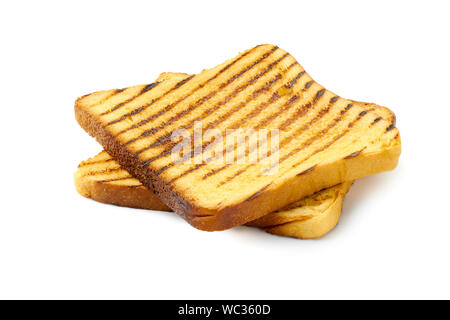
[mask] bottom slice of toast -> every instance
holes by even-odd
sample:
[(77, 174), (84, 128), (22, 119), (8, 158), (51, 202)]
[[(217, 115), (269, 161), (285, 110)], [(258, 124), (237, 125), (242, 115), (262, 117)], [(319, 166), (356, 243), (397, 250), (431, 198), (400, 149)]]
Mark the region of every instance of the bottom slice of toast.
[[(165, 211), (170, 211), (170, 208), (160, 201), (156, 195), (141, 184), (138, 180), (134, 178), (124, 169), (107, 153), (103, 151), (94, 157), (82, 162), (74, 174), (76, 190), (83, 196), (104, 203), (135, 208)], [(261, 228), (269, 233), (303, 239), (319, 238), (327, 233), (335, 227), (339, 220), (344, 198), (350, 187), (351, 182), (347, 182), (325, 189), (298, 201), (282, 209), (251, 222), (246, 225)]]

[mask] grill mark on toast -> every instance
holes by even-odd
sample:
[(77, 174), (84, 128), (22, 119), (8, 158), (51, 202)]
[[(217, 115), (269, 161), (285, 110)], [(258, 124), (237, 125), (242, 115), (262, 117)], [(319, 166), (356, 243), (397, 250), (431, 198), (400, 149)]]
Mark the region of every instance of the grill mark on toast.
[[(195, 76), (193, 75), (190, 76), (180, 81), (173, 87), (169, 90), (164, 93), (151, 101), (151, 102), (147, 103), (142, 106), (135, 109), (130, 112), (127, 113), (120, 117), (120, 118), (113, 120), (106, 124), (106, 126), (109, 126), (115, 124), (124, 120), (131, 116), (133, 116), (145, 110), (150, 106), (161, 99), (168, 94), (173, 92), (180, 87), (190, 80)], [(158, 113), (156, 113), (157, 116), (155, 118), (159, 116), (168, 111), (176, 105), (172, 104), (163, 109)], [(130, 130), (133, 126), (131, 127), (123, 130), (117, 135), (119, 135), (129, 130)]]
[[(144, 131), (141, 135), (126, 142), (125, 145), (127, 145), (152, 134), (175, 122), (184, 116), (188, 114), (206, 101), (213, 97), (216, 93), (216, 91), (212, 91), (198, 100), (193, 104), (189, 106), (189, 108), (179, 112), (168, 120), (163, 123), (157, 127)], [(275, 46), (267, 52), (266, 52), (255, 61), (239, 72), (239, 76), (240, 76), (255, 66), (263, 60), (269, 56), (279, 48)], [(147, 147), (142, 149), (135, 153), (136, 156), (145, 151), (151, 147)], [(234, 75), (226, 81), (227, 85), (231, 83), (229, 80), (233, 77), (233, 81), (239, 78)], [(185, 100), (192, 92), (181, 99)], [(199, 88), (204, 86), (204, 84), (197, 87)]]
[(373, 122), (369, 125), (372, 126), (384, 118), (380, 117), (377, 117), (377, 118), (373, 120)]
[(156, 83), (152, 83), (147, 85), (141, 90), (140, 94), (142, 94), (150, 90), (158, 84), (160, 83), (158, 82), (154, 82)]
[(316, 94), (314, 98), (313, 103), (316, 103), (324, 93), (325, 91), (325, 89), (320, 89), (322, 90), (319, 90)]
[(147, 85), (137, 94), (120, 103), (109, 109), (100, 114), (100, 116), (103, 116), (109, 114), (127, 104), (144, 93), (148, 91), (157, 86), (160, 82), (156, 82)]
[(307, 88), (311, 87), (311, 85), (315, 82), (312, 80), (308, 82), (307, 82), (305, 86), (305, 89), (309, 89)]
[(396, 126), (394, 122), (393, 124), (392, 124), (386, 128), (386, 132), (387, 132), (395, 128), (396, 128)]
[(331, 98), (330, 102), (335, 103), (339, 98), (339, 96), (333, 96), (335, 97)]
[(92, 161), (85, 161), (79, 164), (78, 167), (79, 168), (85, 167), (91, 165), (95, 165), (110, 162), (114, 160), (115, 159), (109, 158), (111, 159), (107, 159)]
[[(306, 72), (304, 70), (297, 74), (297, 76), (292, 79), (289, 83), (284, 86), (287, 88), (292, 88), (296, 83)], [(299, 63), (296, 61), (287, 69), (289, 69), (295, 65)]]

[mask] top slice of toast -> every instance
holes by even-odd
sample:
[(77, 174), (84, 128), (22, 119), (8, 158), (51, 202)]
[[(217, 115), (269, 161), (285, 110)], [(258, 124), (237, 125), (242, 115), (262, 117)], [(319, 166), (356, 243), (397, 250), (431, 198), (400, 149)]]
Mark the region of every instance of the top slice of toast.
[[(344, 99), (318, 85), (289, 54), (274, 45), (259, 45), (217, 66), (181, 80), (170, 79), (124, 89), (100, 91), (77, 99), (75, 106), (76, 117), (81, 126), (98, 140), (106, 150), (127, 170), (161, 198), (166, 204), (197, 228), (205, 230), (222, 230), (254, 220), (324, 188), (379, 172), (392, 169), (396, 166), (401, 148), (399, 133), (393, 122), (378, 115), (379, 106)], [(212, 128), (225, 137), (226, 129), (278, 130), (278, 152), (270, 146), (269, 159), (278, 159), (268, 165), (263, 160), (256, 163), (235, 161), (230, 163), (210, 162), (206, 152), (211, 145), (226, 156), (230, 153), (238, 160), (234, 149), (225, 143), (217, 143), (212, 136), (202, 139), (200, 153), (194, 153), (194, 161), (175, 161), (172, 153), (179, 141), (171, 139), (178, 129), (184, 128), (190, 137), (194, 137), (194, 128), (199, 122), (204, 132)], [(250, 142), (245, 148), (244, 159), (257, 150)], [(263, 138), (257, 136), (257, 145), (262, 143)]]

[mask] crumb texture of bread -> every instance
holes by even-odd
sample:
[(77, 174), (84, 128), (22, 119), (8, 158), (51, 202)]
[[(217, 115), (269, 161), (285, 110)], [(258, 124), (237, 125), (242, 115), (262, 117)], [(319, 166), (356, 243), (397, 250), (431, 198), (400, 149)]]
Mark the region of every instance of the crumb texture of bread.
[[(116, 90), (100, 91), (77, 99), (75, 106), (76, 117), (81, 126), (99, 141), (106, 151), (146, 187), (155, 192), (162, 201), (195, 227), (206, 231), (223, 230), (252, 221), (323, 189), (348, 181), (395, 168), (401, 151), (400, 135), (393, 120), (380, 115), (384, 109), (374, 104), (357, 102), (340, 97), (315, 82), (292, 56), (274, 45), (259, 45), (217, 66), (195, 75), (179, 74), (179, 78), (165, 77), (155, 83)], [(170, 138), (181, 127), (193, 138), (195, 123), (200, 123), (203, 130), (213, 129), (225, 136), (227, 129), (279, 130), (279, 151), (272, 154), (278, 156), (278, 164), (273, 174), (266, 174), (269, 168), (264, 162), (250, 163), (241, 162), (223, 163), (200, 161), (204, 154), (197, 154), (191, 161), (179, 162), (173, 161), (171, 152), (177, 143)], [(229, 153), (227, 146), (218, 144), (218, 152)], [(203, 139), (202, 147), (208, 146), (213, 140)], [(249, 153), (256, 149), (248, 146)]]
[[(134, 178), (125, 170), (106, 152), (102, 152), (93, 157), (80, 163), (74, 175), (76, 189), (83, 196), (99, 202), (133, 208), (166, 211), (171, 211), (156, 195)], [(251, 222), (246, 225), (258, 227), (267, 232), (282, 236), (286, 236), (304, 239), (309, 239), (321, 237), (331, 230), (337, 224), (345, 195), (348, 191), (351, 184), (347, 182), (330, 188), (322, 190), (308, 197), (289, 205), (282, 209)]]

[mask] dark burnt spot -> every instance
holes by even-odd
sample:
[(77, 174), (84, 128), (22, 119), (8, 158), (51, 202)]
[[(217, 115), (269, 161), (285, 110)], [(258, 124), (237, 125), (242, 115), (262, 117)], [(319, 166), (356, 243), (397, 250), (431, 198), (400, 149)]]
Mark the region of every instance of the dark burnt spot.
[(330, 103), (335, 103), (339, 98), (340, 97), (336, 96), (330, 99)]

